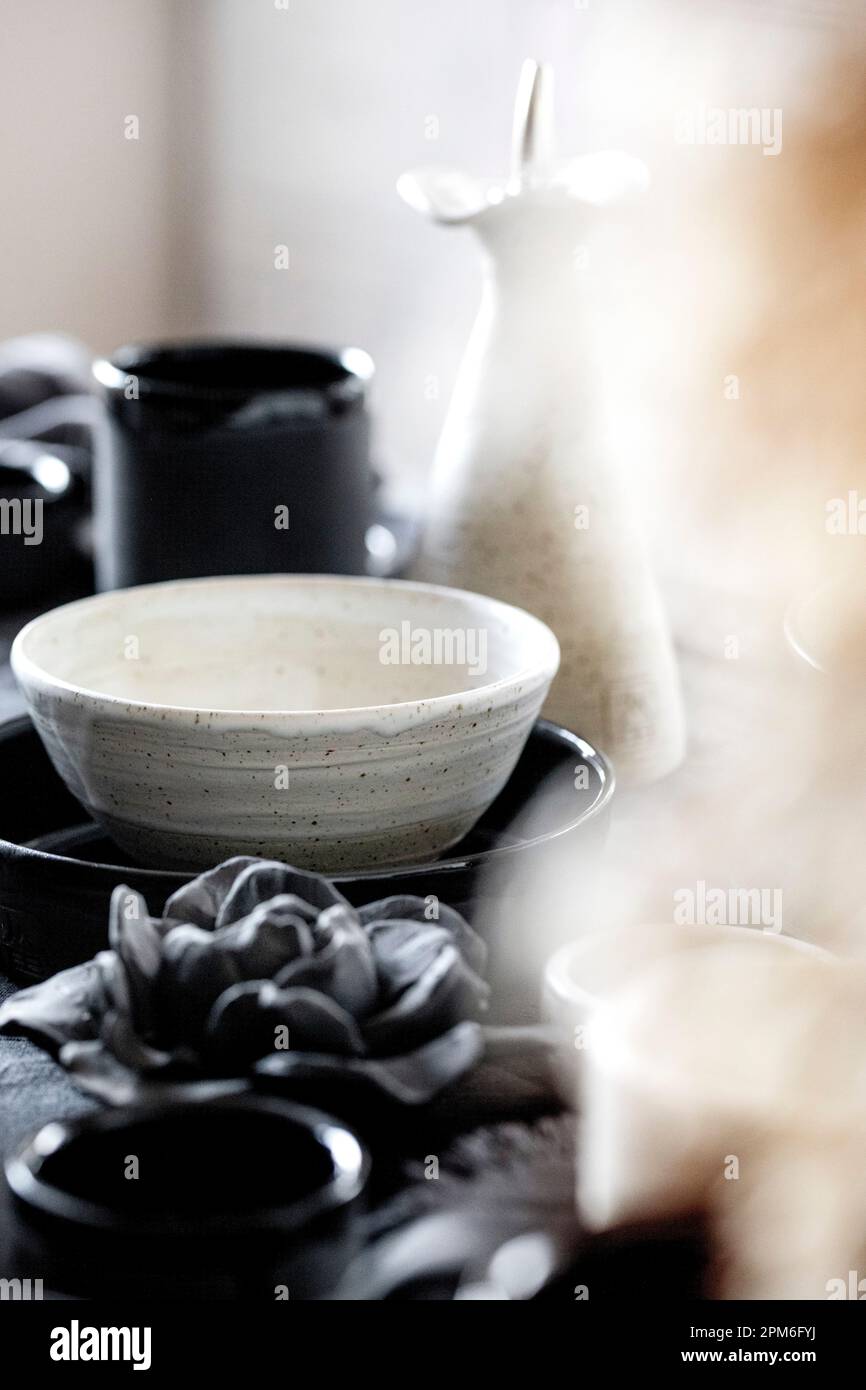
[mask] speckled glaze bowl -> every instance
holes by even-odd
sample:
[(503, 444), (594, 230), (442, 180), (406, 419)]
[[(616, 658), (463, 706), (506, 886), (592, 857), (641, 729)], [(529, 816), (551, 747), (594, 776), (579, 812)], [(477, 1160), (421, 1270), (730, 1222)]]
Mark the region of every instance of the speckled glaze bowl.
[(504, 603), (467, 592), (401, 581), (321, 576), (266, 576), (175, 581), (98, 595), (53, 610), (29, 623), (15, 639), (10, 660), (43, 743), (66, 785), (118, 843), (141, 863), (188, 869), (207, 867), (235, 853), (249, 853), (329, 872), (430, 859), (461, 839), (502, 789), (516, 762), (559, 664), (557, 640), (539, 620)]

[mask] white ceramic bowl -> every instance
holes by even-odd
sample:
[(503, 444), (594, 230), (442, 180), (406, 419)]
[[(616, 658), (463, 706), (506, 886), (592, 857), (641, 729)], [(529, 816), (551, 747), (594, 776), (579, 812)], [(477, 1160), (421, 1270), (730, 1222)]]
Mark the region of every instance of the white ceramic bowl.
[(177, 581), (97, 595), (54, 610), (29, 623), (16, 637), (10, 660), (40, 735), (61, 777), (92, 815), (139, 861), (189, 869), (209, 866), (232, 854), (247, 852), (329, 872), (430, 859), (461, 839), (493, 800), (511, 773), (557, 669), (560, 652), (551, 630), (527, 613), (486, 597), (434, 586), (397, 581), (323, 576), (266, 576)]

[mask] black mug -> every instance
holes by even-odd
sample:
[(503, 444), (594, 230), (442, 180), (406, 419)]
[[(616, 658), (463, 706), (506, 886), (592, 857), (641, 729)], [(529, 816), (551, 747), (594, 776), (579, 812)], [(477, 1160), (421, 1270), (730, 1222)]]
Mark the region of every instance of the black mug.
[(374, 485), (369, 455), (370, 429), (366, 400), (373, 364), (359, 348), (339, 352), (266, 344), (210, 341), (123, 349), (94, 365), (94, 375), (105, 391), (107, 411), (96, 445), (94, 486), (97, 587), (105, 590), (168, 579), (224, 574), (291, 572), (363, 574), (367, 563), (366, 533), (371, 521)]

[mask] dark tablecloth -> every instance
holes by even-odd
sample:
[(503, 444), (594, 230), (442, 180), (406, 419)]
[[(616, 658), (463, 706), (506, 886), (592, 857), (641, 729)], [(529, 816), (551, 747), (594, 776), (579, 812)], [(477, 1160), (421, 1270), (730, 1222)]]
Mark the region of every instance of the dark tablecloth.
[[(0, 1160), (27, 1136), (49, 1120), (81, 1114), (95, 1104), (83, 1096), (71, 1083), (58, 1065), (36, 1046), (22, 1039), (0, 1037)], [(12, 638), (29, 614), (16, 614), (0, 619), (0, 722), (22, 713), (25, 707), (16, 687), (6, 658)], [(13, 990), (11, 983), (0, 974), (0, 1001)]]
[[(2, 1036), (0, 1040), (0, 1160), (26, 1137), (49, 1120), (74, 1116), (94, 1108), (94, 1103), (74, 1087), (60, 1067), (43, 1051), (24, 1039)], [(9, 982), (0, 978), (0, 1002), (13, 989)]]

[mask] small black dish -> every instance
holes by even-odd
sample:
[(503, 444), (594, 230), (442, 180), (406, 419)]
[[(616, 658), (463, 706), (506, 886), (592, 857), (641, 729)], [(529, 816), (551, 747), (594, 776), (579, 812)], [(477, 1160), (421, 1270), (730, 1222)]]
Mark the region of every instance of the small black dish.
[[(160, 913), (167, 898), (193, 875), (131, 864), (100, 828), (89, 819), (55, 772), (28, 717), (0, 727), (0, 970), (19, 980), (40, 979), (88, 959), (107, 946), (108, 906), (113, 888), (122, 882), (142, 893), (152, 913)], [(434, 895), (472, 920), (481, 916), (479, 895), (497, 891), (484, 875), (492, 866), (528, 866), (555, 840), (586, 866), (586, 883), (607, 832), (614, 777), (606, 758), (576, 734), (543, 720), (537, 722), (507, 785), (468, 836), (443, 859), (386, 870), (378, 869), (334, 876), (334, 884), (356, 907), (397, 894)], [(521, 818), (532, 802), (531, 825), (521, 827)]]
[(269, 1097), (227, 1095), (217, 1099), (103, 1111), (45, 1126), (6, 1162), (6, 1178), (24, 1220), (19, 1243), (48, 1273), (52, 1286), (98, 1297), (122, 1282), (125, 1291), (148, 1297), (263, 1297), (316, 1298), (332, 1288), (360, 1244), (359, 1216), (370, 1168), (368, 1154), (351, 1130), (322, 1112)]

